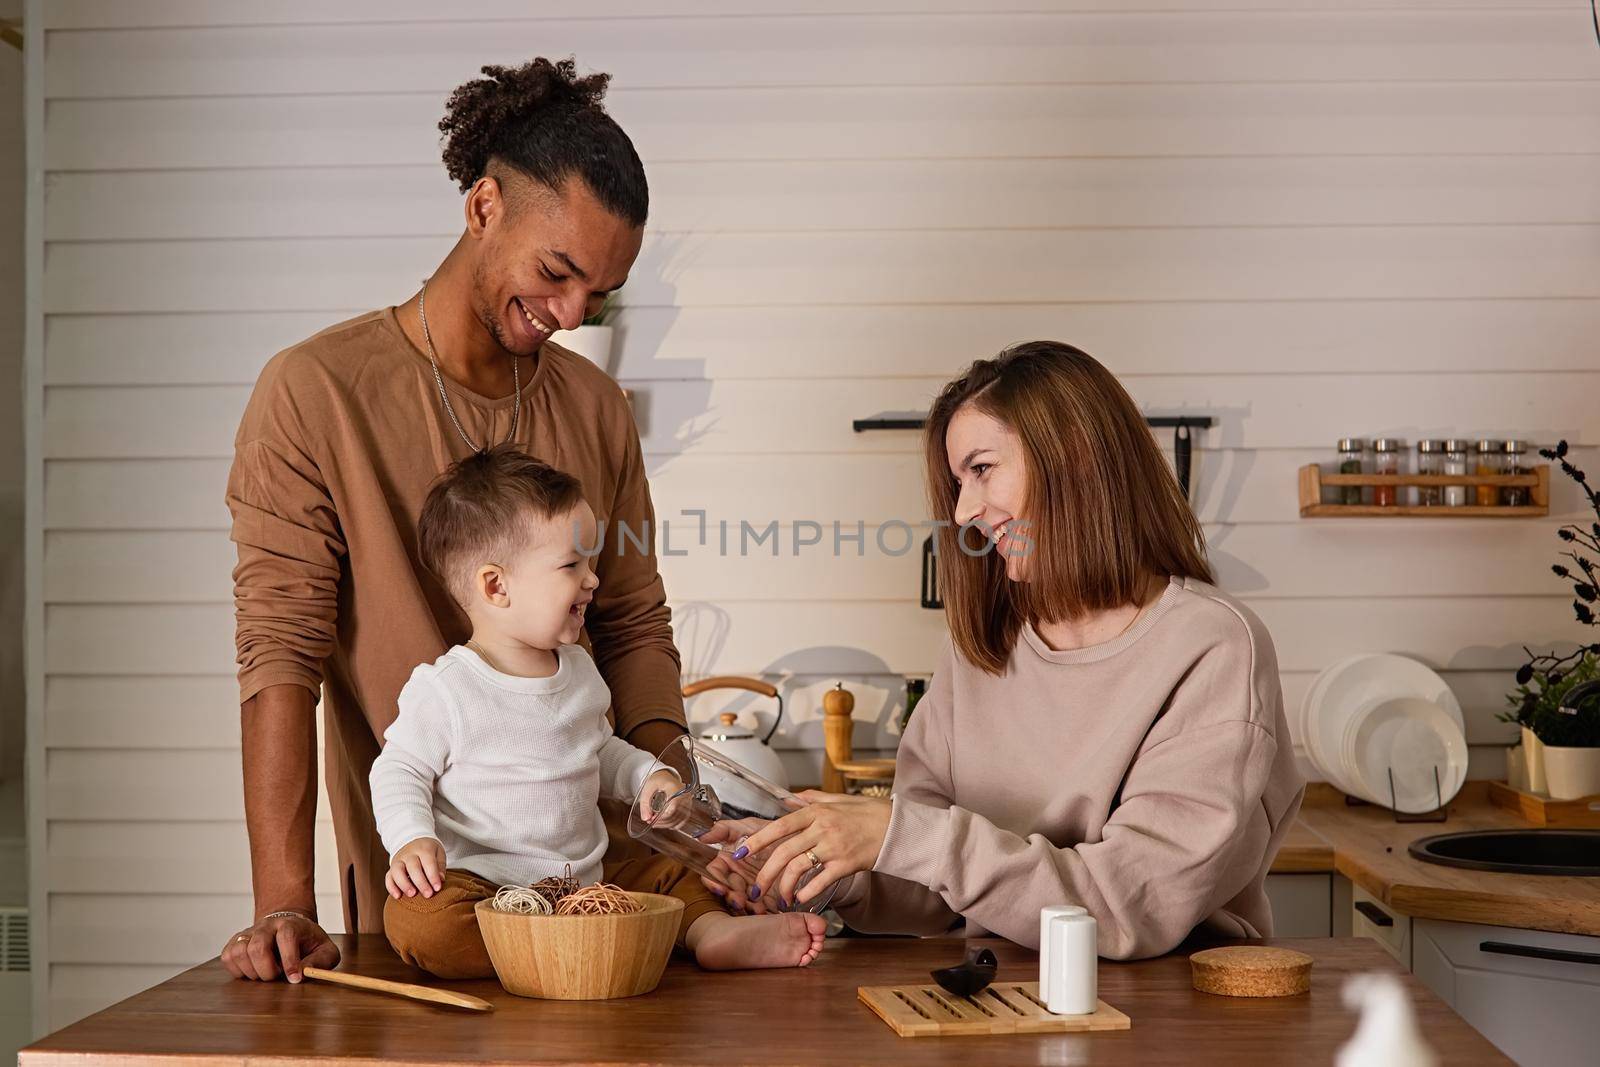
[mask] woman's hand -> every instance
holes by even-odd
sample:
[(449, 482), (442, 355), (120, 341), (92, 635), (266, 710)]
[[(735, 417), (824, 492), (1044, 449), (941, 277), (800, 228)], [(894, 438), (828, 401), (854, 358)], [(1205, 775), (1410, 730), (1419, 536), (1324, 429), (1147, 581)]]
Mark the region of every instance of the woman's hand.
[[(872, 868), (880, 852), (889, 824), (893, 804), (887, 799), (851, 797), (808, 790), (800, 795), (809, 805), (773, 822), (754, 834), (730, 857), (736, 860), (771, 849), (753, 887), (758, 896), (765, 890), (775, 893), (781, 900), (807, 904), (838, 880)], [(797, 896), (797, 882), (814, 868), (812, 857), (822, 866)]]

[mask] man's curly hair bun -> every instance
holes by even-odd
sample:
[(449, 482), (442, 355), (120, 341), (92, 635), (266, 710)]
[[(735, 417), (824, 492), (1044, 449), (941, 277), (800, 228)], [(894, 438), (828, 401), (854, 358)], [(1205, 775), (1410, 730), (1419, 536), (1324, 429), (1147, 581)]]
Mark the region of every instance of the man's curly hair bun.
[(558, 192), (573, 174), (580, 176), (607, 209), (636, 226), (643, 226), (648, 212), (648, 190), (642, 165), (628, 137), (601, 105), (610, 81), (609, 73), (578, 75), (574, 58), (554, 61), (541, 57), (519, 67), (491, 65), (480, 68), (484, 77), (465, 83), (452, 91), (439, 127), (444, 140), (443, 161), (449, 175), (464, 193), (486, 174), (492, 161), (501, 161)]

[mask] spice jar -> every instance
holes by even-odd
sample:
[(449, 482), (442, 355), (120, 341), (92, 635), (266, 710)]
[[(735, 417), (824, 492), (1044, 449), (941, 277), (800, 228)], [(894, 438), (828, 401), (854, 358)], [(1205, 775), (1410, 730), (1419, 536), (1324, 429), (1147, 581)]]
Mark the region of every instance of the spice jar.
[[(1458, 475), (1463, 476), (1468, 473), (1467, 442), (1459, 439), (1447, 439), (1444, 443), (1444, 474), (1449, 475)], [(1467, 488), (1462, 485), (1449, 485), (1444, 487), (1444, 505), (1449, 506), (1465, 506), (1468, 501)]]
[[(1373, 440), (1374, 464), (1374, 473), (1382, 475), (1399, 475), (1399, 457), (1401, 442), (1393, 438), (1381, 437)], [(1373, 501), (1376, 506), (1396, 506), (1398, 497), (1398, 486), (1391, 484), (1374, 486)]]
[[(1444, 473), (1444, 440), (1429, 439), (1417, 442), (1416, 473), (1420, 475), (1440, 475)], [(1432, 485), (1416, 486), (1416, 504), (1420, 506), (1439, 506), (1444, 502), (1442, 486)]]
[[(1337, 442), (1338, 458), (1337, 474), (1363, 474), (1362, 462), (1365, 444), (1362, 439), (1344, 438)], [(1358, 505), (1362, 503), (1362, 488), (1358, 486), (1340, 486), (1337, 495), (1337, 502), (1342, 505)]]
[[(1491, 439), (1482, 439), (1477, 442), (1474, 474), (1482, 476), (1493, 476), (1501, 474), (1504, 468), (1503, 442)], [(1478, 506), (1496, 506), (1499, 502), (1500, 488), (1492, 485), (1478, 485), (1476, 489), (1475, 498)]]
[[(1510, 475), (1523, 475), (1532, 474), (1532, 469), (1526, 460), (1527, 442), (1516, 439), (1511, 439), (1504, 442), (1503, 473)], [(1500, 493), (1500, 503), (1505, 506), (1526, 506), (1530, 503), (1531, 495), (1528, 486), (1502, 486)]]

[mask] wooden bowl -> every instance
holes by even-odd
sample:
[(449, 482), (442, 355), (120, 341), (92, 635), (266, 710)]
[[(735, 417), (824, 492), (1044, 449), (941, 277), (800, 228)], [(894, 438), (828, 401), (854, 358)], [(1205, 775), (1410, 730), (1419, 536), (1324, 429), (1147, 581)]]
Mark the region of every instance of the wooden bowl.
[(527, 915), (495, 911), (490, 900), (480, 901), (475, 908), (478, 924), (500, 983), (509, 992), (518, 996), (564, 1000), (595, 1000), (629, 997), (651, 992), (658, 984), (674, 945), (684, 905), (680, 899), (657, 894), (629, 893), (645, 907), (642, 912), (608, 915)]

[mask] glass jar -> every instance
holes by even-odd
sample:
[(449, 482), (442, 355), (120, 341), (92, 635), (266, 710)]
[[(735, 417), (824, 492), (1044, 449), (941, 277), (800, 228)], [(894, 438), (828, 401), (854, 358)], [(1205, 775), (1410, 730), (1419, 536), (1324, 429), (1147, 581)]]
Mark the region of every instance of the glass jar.
[[(1383, 437), (1373, 440), (1374, 464), (1374, 473), (1382, 475), (1398, 475), (1400, 471), (1399, 455), (1402, 443), (1398, 439)], [(1373, 503), (1378, 506), (1389, 507), (1395, 506), (1398, 501), (1398, 486), (1391, 484), (1374, 486)]]
[[(1526, 475), (1532, 473), (1532, 469), (1527, 460), (1528, 442), (1516, 439), (1509, 439), (1504, 442), (1503, 448), (1504, 456), (1502, 473), (1510, 475)], [(1505, 506), (1527, 506), (1531, 501), (1531, 494), (1528, 486), (1502, 486), (1500, 490), (1500, 503)]]
[[(1365, 449), (1365, 440), (1353, 438), (1339, 439), (1337, 445), (1338, 457), (1337, 474), (1363, 474), (1363, 456)], [(1360, 505), (1363, 501), (1362, 486), (1339, 486), (1336, 496), (1337, 503), (1344, 505)]]
[[(1476, 456), (1474, 462), (1474, 473), (1481, 476), (1495, 476), (1504, 472), (1504, 454), (1502, 441), (1491, 439), (1481, 439), (1476, 444)], [(1500, 501), (1500, 487), (1489, 485), (1480, 485), (1475, 487), (1476, 504), (1480, 506), (1496, 506)]]
[[(1420, 475), (1440, 475), (1444, 473), (1444, 440), (1429, 439), (1417, 442), (1416, 473)], [(1415, 501), (1418, 506), (1440, 506), (1443, 502), (1443, 487), (1435, 485), (1416, 486)]]
[[(627, 825), (630, 836), (724, 886), (735, 884), (735, 875), (743, 884), (754, 887), (772, 848), (740, 856), (723, 845), (702, 840), (716, 823), (727, 819), (773, 821), (806, 806), (805, 801), (691, 737), (677, 737), (658, 755), (649, 772), (670, 770), (683, 785), (674, 793), (646, 780), (629, 811)], [(759, 898), (770, 911), (810, 911), (820, 913), (829, 902), (837, 886), (830, 886), (809, 904), (780, 898), (775, 886), (766, 886)], [(818, 867), (804, 872), (794, 888), (798, 890), (821, 871)]]
[[(1464, 476), (1468, 473), (1467, 442), (1459, 439), (1447, 439), (1444, 443), (1444, 474)], [(1449, 506), (1465, 506), (1468, 502), (1467, 488), (1463, 485), (1446, 485), (1444, 489), (1444, 505)]]

